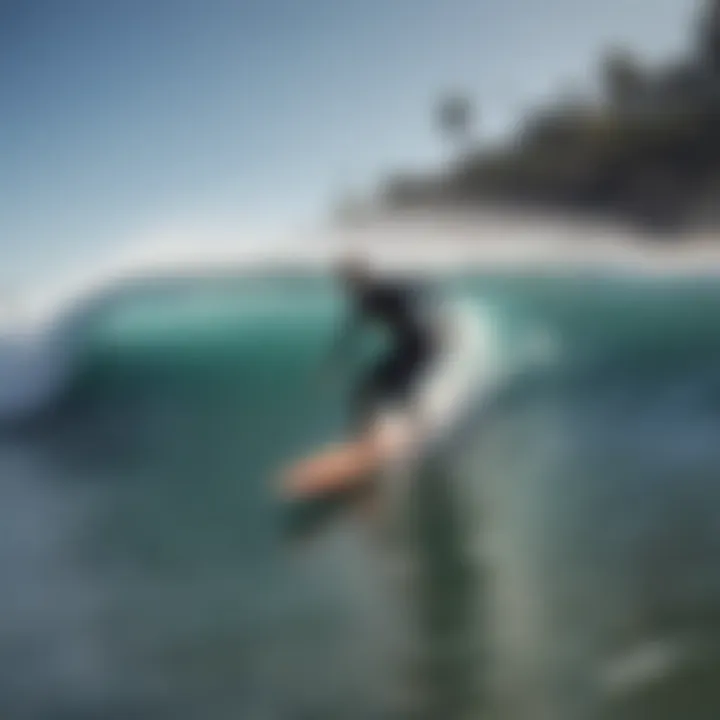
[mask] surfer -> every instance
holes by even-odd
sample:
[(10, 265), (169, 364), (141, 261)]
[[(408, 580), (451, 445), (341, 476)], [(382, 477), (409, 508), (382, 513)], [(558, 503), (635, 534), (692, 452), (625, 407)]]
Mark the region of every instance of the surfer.
[(428, 309), (426, 295), (415, 284), (375, 277), (366, 261), (356, 257), (346, 257), (338, 264), (337, 275), (353, 306), (350, 319), (331, 350), (329, 360), (333, 361), (345, 354), (351, 341), (365, 322), (374, 322), (383, 326), (391, 337), (389, 350), (358, 383), (354, 393), (353, 408), (355, 438), (310, 459), (293, 465), (284, 476), (284, 491), (293, 496), (304, 496), (352, 487), (367, 480), (370, 475), (407, 447), (419, 430), (419, 414), (413, 402), (413, 392), (438, 352), (438, 334)]
[(351, 301), (352, 308), (349, 320), (341, 331), (329, 357), (330, 364), (347, 355), (349, 347), (365, 323), (374, 323), (384, 328), (389, 336), (389, 349), (358, 382), (355, 388), (353, 403), (353, 413), (356, 425), (361, 429), (367, 426), (380, 408), (387, 405), (408, 406), (412, 390), (424, 369), (428, 367), (433, 358), (435, 346), (435, 330), (429, 320), (426, 295), (417, 284), (374, 277), (368, 264), (358, 258), (352, 257), (342, 260), (337, 269), (337, 275)]

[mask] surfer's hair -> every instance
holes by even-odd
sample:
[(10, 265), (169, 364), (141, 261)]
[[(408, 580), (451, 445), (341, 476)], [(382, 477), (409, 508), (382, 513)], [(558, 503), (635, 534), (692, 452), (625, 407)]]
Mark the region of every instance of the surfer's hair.
[(350, 281), (363, 280), (371, 276), (371, 265), (368, 259), (362, 255), (356, 252), (349, 252), (344, 254), (337, 260), (335, 268), (338, 275), (345, 279)]

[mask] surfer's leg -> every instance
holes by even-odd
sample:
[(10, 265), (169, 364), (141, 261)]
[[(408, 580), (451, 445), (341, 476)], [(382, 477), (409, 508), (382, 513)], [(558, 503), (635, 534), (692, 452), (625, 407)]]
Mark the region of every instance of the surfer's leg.
[(374, 366), (370, 370), (358, 384), (354, 398), (353, 411), (354, 428), (356, 432), (363, 432), (369, 427), (383, 407), (409, 405), (412, 399), (414, 389), (428, 362), (428, 356), (418, 348), (402, 348), (383, 359)]

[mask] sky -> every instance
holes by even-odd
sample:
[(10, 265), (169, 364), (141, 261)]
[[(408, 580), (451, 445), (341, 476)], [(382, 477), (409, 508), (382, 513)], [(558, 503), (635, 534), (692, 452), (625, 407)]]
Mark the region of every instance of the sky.
[(165, 253), (177, 244), (258, 243), (267, 230), (320, 219), (340, 194), (366, 189), (392, 171), (437, 165), (448, 151), (433, 124), (432, 105), (445, 91), (459, 89), (477, 104), (477, 136), (490, 138), (511, 132), (526, 110), (560, 89), (590, 86), (600, 53), (609, 45), (625, 44), (649, 62), (679, 54), (688, 47), (696, 2), (685, 0), (250, 0), (0, 0), (0, 291), (40, 285), (109, 257), (160, 243)]

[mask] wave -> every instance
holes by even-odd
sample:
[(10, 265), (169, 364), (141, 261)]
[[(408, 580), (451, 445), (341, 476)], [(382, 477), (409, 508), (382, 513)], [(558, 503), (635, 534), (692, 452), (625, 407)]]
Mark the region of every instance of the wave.
[[(421, 524), (400, 568), (414, 568), (412, 591), (403, 596), (421, 613), (403, 613), (424, 653), (426, 686), (439, 696), (476, 691), (485, 677), (466, 655), (476, 645), (505, 653), (493, 665), (535, 662), (557, 679), (563, 671), (580, 686), (598, 669), (616, 694), (664, 669), (635, 670), (635, 658), (644, 663), (645, 634), (664, 639), (663, 606), (682, 609), (682, 623), (695, 627), (694, 615), (719, 596), (699, 581), (715, 578), (717, 550), (707, 547), (715, 526), (720, 345), (715, 319), (720, 315), (720, 294), (713, 284), (565, 274), (468, 273), (451, 281), (448, 290), (468, 300), (483, 326), (478, 361), (472, 368), (480, 401), (413, 485), (418, 497), (402, 496), (393, 508), (407, 514), (420, 505)], [(260, 551), (273, 535), (267, 479), (279, 463), (331, 438), (342, 425), (342, 390), (325, 394), (307, 384), (308, 371), (329, 336), (337, 308), (325, 278), (275, 268), (270, 272), (233, 271), (135, 278), (101, 286), (65, 305), (32, 333), (8, 327), (3, 344), (3, 406), (10, 420), (41, 413), (58, 404), (71, 417), (89, 395), (99, 409), (46, 446), (64, 452), (48, 456), (74, 478), (81, 469), (91, 477), (121, 478), (99, 489), (137, 499), (124, 505), (129, 539), (146, 538), (150, 566), (157, 557), (209, 567), (259, 584), (252, 568), (238, 574), (238, 558), (267, 558)], [(318, 574), (338, 588), (357, 568), (331, 542), (332, 570)], [(486, 614), (489, 638), (470, 638), (470, 615)], [(613, 646), (598, 660), (586, 646), (604, 632)], [(226, 590), (196, 579), (189, 584), (214, 598), (227, 596)], [(641, 633), (623, 624), (628, 612), (640, 615)], [(369, 583), (362, 582), (350, 594), (360, 604)], [(674, 541), (686, 542), (684, 555), (672, 554)], [(227, 549), (228, 568), (211, 553)], [(179, 596), (175, 587), (167, 593), (174, 605)], [(296, 597), (289, 591), (272, 593), (273, 597)], [(157, 607), (158, 621), (167, 615), (166, 607)], [(546, 606), (558, 616), (539, 617)], [(244, 621), (236, 606), (229, 615)], [(203, 605), (196, 616), (211, 617)], [(263, 636), (258, 653), (270, 646)]]
[[(270, 243), (260, 251), (208, 256), (196, 248), (194, 254), (153, 261), (108, 263), (106, 267), (63, 282), (61, 286), (30, 298), (27, 316), (12, 327), (0, 328), (0, 423), (6, 424), (16, 418), (36, 414), (53, 403), (77, 377), (94, 332), (118, 309), (137, 307), (136, 317), (146, 312), (160, 296), (168, 299), (165, 316), (187, 326), (193, 315), (216, 322), (218, 313), (229, 316), (253, 303), (256, 314), (264, 303), (266, 316), (276, 311), (281, 293), (296, 286), (320, 288), (314, 313), (327, 301), (327, 289), (320, 280), (332, 259), (349, 247), (363, 250), (383, 268), (423, 272), (460, 284), (463, 277), (470, 279), (475, 297), (501, 296), (500, 303), (512, 307), (525, 303), (522, 312), (539, 320), (534, 328), (524, 328), (524, 342), (538, 347), (505, 353), (504, 362), (522, 362), (526, 352), (541, 353), (559, 344), (552, 325), (565, 322), (573, 311), (556, 304), (580, 299), (598, 327), (592, 353), (612, 352), (622, 332), (607, 329), (608, 322), (625, 326), (629, 338), (645, 333), (650, 347), (657, 343), (657, 324), (662, 322), (660, 305), (679, 296), (688, 318), (686, 333), (698, 335), (697, 301), (707, 305), (707, 297), (695, 275), (680, 279), (685, 272), (699, 273), (715, 266), (701, 245), (681, 255), (669, 248), (650, 249), (614, 229), (580, 228), (562, 222), (481, 218), (411, 216), (387, 221), (380, 219), (354, 231), (308, 233), (290, 243)], [(637, 316), (628, 321), (613, 316), (611, 283), (626, 297), (629, 287), (648, 311), (649, 324)], [(182, 298), (209, 287), (230, 289), (212, 311), (189, 307)], [(574, 334), (592, 344), (592, 329), (573, 330)], [(591, 306), (595, 286), (605, 305)], [(522, 299), (534, 292), (541, 309)], [(578, 311), (575, 322), (586, 323), (588, 315)], [(554, 314), (550, 321), (542, 314)]]

